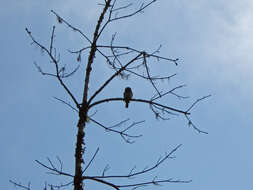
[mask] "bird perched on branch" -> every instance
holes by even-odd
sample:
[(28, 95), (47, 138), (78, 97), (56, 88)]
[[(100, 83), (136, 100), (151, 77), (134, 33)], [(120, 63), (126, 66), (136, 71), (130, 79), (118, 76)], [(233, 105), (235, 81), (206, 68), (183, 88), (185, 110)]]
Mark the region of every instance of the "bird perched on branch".
[(126, 87), (124, 93), (124, 100), (126, 104), (125, 107), (128, 108), (128, 105), (133, 96), (133, 95), (132, 91), (130, 87)]

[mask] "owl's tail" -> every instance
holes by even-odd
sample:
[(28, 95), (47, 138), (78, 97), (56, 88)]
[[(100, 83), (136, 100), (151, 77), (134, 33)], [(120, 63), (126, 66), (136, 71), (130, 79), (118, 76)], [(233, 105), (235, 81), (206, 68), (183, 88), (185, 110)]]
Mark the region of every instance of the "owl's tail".
[(130, 101), (126, 101), (125, 107), (128, 108), (129, 102)]

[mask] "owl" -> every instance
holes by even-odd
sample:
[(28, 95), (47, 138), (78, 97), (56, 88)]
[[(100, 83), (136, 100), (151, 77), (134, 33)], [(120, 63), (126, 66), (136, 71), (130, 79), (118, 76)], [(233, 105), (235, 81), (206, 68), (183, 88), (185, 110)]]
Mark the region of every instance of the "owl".
[(128, 108), (128, 105), (133, 96), (133, 95), (132, 91), (130, 87), (126, 87), (124, 93), (124, 100), (126, 104), (125, 107)]

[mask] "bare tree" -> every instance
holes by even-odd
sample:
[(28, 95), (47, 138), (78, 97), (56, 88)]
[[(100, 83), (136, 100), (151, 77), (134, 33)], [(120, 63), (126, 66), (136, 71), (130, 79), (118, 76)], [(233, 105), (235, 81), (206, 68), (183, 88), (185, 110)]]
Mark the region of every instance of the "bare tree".
[[(142, 170), (138, 170), (134, 167), (126, 174), (106, 175), (107, 167), (104, 170), (101, 175), (93, 176), (88, 175), (86, 171), (94, 160), (99, 150), (98, 148), (88, 163), (84, 164), (85, 149), (87, 145), (85, 141), (86, 124), (91, 121), (94, 125), (121, 136), (126, 143), (133, 143), (135, 139), (142, 136), (139, 134), (131, 134), (129, 130), (143, 123), (143, 121), (134, 122), (126, 127), (122, 129), (122, 126), (129, 120), (123, 120), (112, 126), (107, 126), (100, 121), (94, 119), (91, 110), (98, 105), (114, 101), (121, 102), (126, 102), (126, 107), (131, 102), (148, 104), (151, 111), (157, 119), (167, 120), (170, 115), (180, 115), (186, 118), (189, 126), (190, 126), (199, 133), (208, 134), (194, 125), (190, 117), (190, 113), (192, 109), (196, 104), (209, 96), (205, 96), (197, 100), (189, 108), (179, 109), (163, 103), (160, 100), (166, 96), (171, 95), (181, 99), (188, 98), (177, 93), (177, 90), (184, 87), (184, 85), (180, 85), (170, 89), (159, 89), (159, 83), (164, 80), (168, 80), (177, 74), (165, 76), (153, 76), (150, 64), (156, 62), (156, 64), (169, 64), (178, 65), (178, 59), (159, 55), (160, 46), (152, 52), (149, 52), (125, 45), (116, 45), (116, 34), (113, 34), (109, 44), (101, 44), (97, 41), (103, 37), (103, 33), (110, 24), (138, 15), (157, 1), (153, 0), (141, 4), (138, 8), (132, 11), (128, 9), (134, 5), (120, 3), (116, 0), (104, 0), (104, 3), (100, 4), (103, 8), (96, 25), (92, 40), (82, 31), (70, 23), (51, 9), (51, 13), (56, 16), (58, 23), (65, 25), (72, 30), (76, 32), (85, 40), (88, 45), (77, 50), (68, 51), (75, 56), (78, 62), (82, 62), (82, 55), (87, 54), (89, 59), (85, 65), (82, 100), (78, 100), (69, 87), (65, 84), (65, 79), (74, 75), (80, 66), (71, 71), (61, 64), (58, 51), (55, 47), (54, 42), (56, 30), (56, 26), (53, 26), (49, 45), (44, 45), (37, 40), (30, 30), (26, 28), (26, 31), (32, 41), (33, 45), (37, 46), (48, 55), (50, 62), (54, 65), (55, 70), (51, 72), (45, 72), (36, 62), (35, 65), (41, 74), (55, 78), (71, 99), (71, 103), (65, 100), (55, 97), (59, 101), (74, 110), (78, 115), (77, 134), (75, 152), (75, 170), (73, 174), (64, 172), (62, 168), (62, 161), (57, 157), (60, 167), (56, 167), (55, 163), (48, 159), (48, 165), (38, 160), (35, 161), (53, 174), (66, 176), (70, 178), (69, 183), (60, 185), (45, 184), (45, 188), (50, 187), (51, 189), (64, 187), (73, 184), (75, 190), (83, 190), (85, 181), (91, 180), (105, 185), (117, 190), (125, 188), (137, 188), (148, 185), (158, 185), (164, 183), (188, 183), (192, 180), (176, 180), (171, 178), (163, 179), (159, 179), (155, 177), (146, 181), (142, 181), (134, 183), (121, 184), (121, 179), (128, 179), (142, 175), (156, 169), (167, 160), (173, 158), (175, 152), (182, 146), (180, 144), (158, 159), (153, 165)], [(140, 80), (148, 81), (154, 92), (149, 99), (133, 98), (131, 88), (127, 88), (123, 97), (109, 97), (104, 99), (96, 100), (97, 96), (102, 93), (105, 88), (114, 80), (121, 78), (127, 80), (131, 74)], [(95, 56), (99, 56), (103, 57), (105, 63), (110, 66), (114, 73), (97, 89), (92, 93), (88, 90), (92, 88), (90, 85), (91, 73), (97, 71), (92, 69), (94, 62)], [(26, 186), (11, 180), (10, 182), (19, 187), (25, 189), (31, 189), (29, 184)], [(116, 183), (113, 179), (118, 179)]]

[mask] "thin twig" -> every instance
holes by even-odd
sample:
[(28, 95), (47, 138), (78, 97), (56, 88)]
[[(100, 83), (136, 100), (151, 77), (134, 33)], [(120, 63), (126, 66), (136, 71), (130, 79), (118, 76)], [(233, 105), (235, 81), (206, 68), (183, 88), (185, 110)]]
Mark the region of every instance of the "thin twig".
[(13, 184), (15, 186), (22, 188), (22, 189), (31, 190), (30, 187), (31, 183), (29, 181), (28, 186), (25, 186), (20, 183), (18, 183), (12, 180), (9, 180), (9, 182)]
[(161, 98), (161, 95), (159, 91), (155, 85), (153, 80), (151, 78), (149, 70), (147, 63), (146, 57), (146, 53), (144, 52), (143, 51), (143, 55), (144, 59), (143, 57), (143, 63), (145, 67), (148, 78), (148, 79), (156, 91), (159, 95)]
[(46, 168), (51, 171), (56, 172), (53, 174), (58, 175), (62, 175), (70, 177), (74, 177), (74, 176), (65, 172), (63, 172), (59, 170), (56, 169), (50, 160), (49, 161), (49, 162), (51, 166), (51, 167), (46, 165), (41, 162), (37, 160), (34, 161), (36, 162), (40, 165)]
[(50, 52), (49, 50), (50, 54), (52, 53), (53, 43), (54, 38), (55, 26), (53, 26), (53, 28), (50, 41)]
[(208, 96), (205, 96), (201, 98), (196, 100), (187, 110), (187, 112), (191, 110), (197, 103), (207, 98), (211, 97), (211, 95), (206, 95)]
[(93, 156), (85, 168), (82, 173), (84, 173), (89, 167), (92, 162), (95, 158), (99, 150), (99, 148), (97, 148), (97, 149)]

